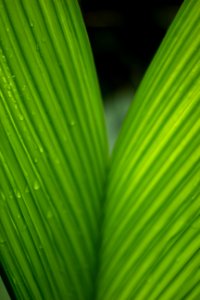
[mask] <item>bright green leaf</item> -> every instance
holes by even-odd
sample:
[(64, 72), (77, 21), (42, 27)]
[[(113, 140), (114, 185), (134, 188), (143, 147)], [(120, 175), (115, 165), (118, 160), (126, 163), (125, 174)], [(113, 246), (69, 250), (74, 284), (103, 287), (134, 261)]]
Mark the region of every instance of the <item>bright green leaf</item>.
[(200, 295), (200, 198), (200, 172), (199, 155), (200, 137), (199, 133), (200, 97), (200, 1), (192, 0), (184, 3), (153, 61), (136, 95), (115, 147), (112, 159), (108, 182), (107, 198), (104, 206), (105, 216), (102, 235), (101, 262), (99, 277), (98, 299), (149, 299), (199, 299)]
[(85, 30), (76, 1), (58, 1), (0, 0), (0, 220), (0, 261), (18, 299), (106, 299), (110, 300), (139, 299), (198, 299), (200, 295), (200, 264), (199, 247), (200, 222), (199, 159), (200, 45), (200, 0), (188, 0), (183, 5), (153, 61), (137, 93), (114, 150), (106, 185), (107, 145), (103, 112), (95, 71)]
[(100, 207), (102, 199), (107, 155), (107, 145), (102, 105), (91, 53), (82, 19), (76, 1), (24, 1), (1, 1), (0, 6), (0, 161), (0, 245), (1, 263), (6, 272), (18, 299), (89, 299), (93, 290), (93, 281), (97, 260), (96, 255), (99, 229)]

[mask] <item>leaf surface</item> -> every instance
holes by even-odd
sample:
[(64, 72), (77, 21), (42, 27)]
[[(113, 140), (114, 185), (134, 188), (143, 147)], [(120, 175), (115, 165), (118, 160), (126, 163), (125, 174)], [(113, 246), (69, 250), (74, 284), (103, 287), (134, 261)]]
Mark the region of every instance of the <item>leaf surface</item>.
[(200, 188), (199, 182), (200, 176), (199, 150), (200, 142), (199, 127), (200, 103), (200, 1), (193, 0), (184, 2), (146, 74), (140, 86), (124, 124), (114, 150), (108, 181), (107, 197), (104, 208), (105, 216), (102, 233), (101, 262), (99, 277), (98, 299), (146, 299), (150, 300), (159, 299), (199, 299), (200, 293)]
[(57, 1), (1, 0), (0, 5), (0, 207), (0, 261), (9, 279), (18, 299), (89, 299), (93, 289), (93, 281), (96, 265), (96, 254), (98, 239), (100, 211), (104, 182), (107, 153), (107, 144), (101, 99), (88, 40), (78, 6), (76, 1)]

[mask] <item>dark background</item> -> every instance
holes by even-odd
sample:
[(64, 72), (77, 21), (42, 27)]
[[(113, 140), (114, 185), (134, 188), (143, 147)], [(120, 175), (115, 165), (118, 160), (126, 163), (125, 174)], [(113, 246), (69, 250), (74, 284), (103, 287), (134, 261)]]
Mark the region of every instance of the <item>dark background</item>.
[(104, 99), (115, 91), (127, 86), (132, 87), (134, 91), (139, 83), (145, 71), (162, 40), (169, 26), (181, 4), (182, 0), (139, 1), (115, 0), (79, 0), (83, 16), (87, 29), (93, 52), (96, 67), (100, 83), (101, 89)]

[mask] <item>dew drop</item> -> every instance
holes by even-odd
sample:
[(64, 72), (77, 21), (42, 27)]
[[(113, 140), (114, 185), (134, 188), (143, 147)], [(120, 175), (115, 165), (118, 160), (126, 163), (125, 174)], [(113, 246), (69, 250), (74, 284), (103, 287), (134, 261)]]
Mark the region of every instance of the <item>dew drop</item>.
[(39, 146), (39, 149), (40, 153), (43, 153), (44, 151), (43, 147), (41, 146)]
[(22, 122), (24, 120), (24, 116), (21, 114), (19, 114), (19, 118)]
[(7, 93), (9, 98), (12, 98), (12, 94), (11, 91), (8, 91)]
[(76, 125), (74, 124), (76, 124), (74, 120), (71, 120), (69, 123), (69, 125), (72, 127)]
[(6, 198), (4, 193), (2, 192), (4, 191), (0, 191), (1, 199), (2, 197), (3, 201), (6, 201)]
[(38, 159), (36, 158), (34, 158), (35, 165), (36, 164), (38, 163)]
[(3, 246), (4, 246), (6, 242), (7, 241), (2, 238), (0, 238), (0, 245)]
[(34, 190), (39, 190), (40, 189), (40, 185), (38, 181), (35, 181), (33, 186)]
[(33, 28), (34, 26), (33, 22), (30, 22), (30, 27)]
[(16, 195), (18, 199), (21, 198), (21, 194), (18, 190), (16, 193)]
[(3, 84), (4, 83), (6, 83), (7, 82), (5, 77), (2, 77)]
[(53, 215), (51, 211), (49, 210), (47, 213), (47, 218), (50, 219), (54, 216)]

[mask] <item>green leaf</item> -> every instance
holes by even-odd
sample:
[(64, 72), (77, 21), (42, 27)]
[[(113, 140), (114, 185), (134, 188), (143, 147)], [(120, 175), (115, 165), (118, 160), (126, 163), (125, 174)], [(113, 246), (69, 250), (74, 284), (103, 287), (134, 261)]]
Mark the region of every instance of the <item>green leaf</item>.
[(93, 290), (93, 278), (96, 271), (100, 208), (102, 198), (107, 157), (107, 145), (102, 105), (91, 53), (84, 25), (76, 1), (34, 1), (24, 0), (20, 1), (2, 0), (0, 4), (0, 197), (0, 261), (10, 281), (17, 299), (89, 299)]
[(200, 98), (200, 0), (185, 1), (146, 74), (136, 95), (119, 137), (113, 154), (108, 181), (107, 199), (105, 203), (105, 217), (102, 234), (101, 263), (99, 279), (98, 299), (153, 299), (199, 299), (200, 295), (200, 238), (200, 219), (199, 152), (200, 138), (199, 134)]

